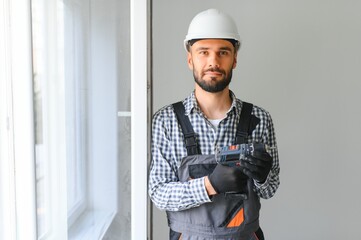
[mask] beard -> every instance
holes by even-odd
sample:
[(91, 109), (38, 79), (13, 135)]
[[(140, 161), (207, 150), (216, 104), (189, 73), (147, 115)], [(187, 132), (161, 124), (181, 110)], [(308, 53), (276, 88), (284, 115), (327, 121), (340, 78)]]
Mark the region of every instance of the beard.
[(224, 77), (220, 80), (218, 80), (214, 77), (213, 77), (208, 81), (204, 80), (196, 71), (193, 71), (194, 80), (203, 90), (211, 93), (215, 93), (223, 91), (230, 83), (231, 81), (233, 69), (230, 69), (229, 73), (227, 75), (224, 70), (218, 69), (209, 69), (206, 71), (216, 71), (223, 74)]

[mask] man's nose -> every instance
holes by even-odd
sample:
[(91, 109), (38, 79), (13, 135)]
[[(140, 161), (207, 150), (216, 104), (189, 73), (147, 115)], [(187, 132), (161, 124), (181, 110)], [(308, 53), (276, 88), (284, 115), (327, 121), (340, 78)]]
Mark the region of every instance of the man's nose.
[(211, 67), (219, 67), (220, 61), (218, 54), (214, 53), (210, 53), (212, 54), (209, 54), (208, 62), (208, 66)]

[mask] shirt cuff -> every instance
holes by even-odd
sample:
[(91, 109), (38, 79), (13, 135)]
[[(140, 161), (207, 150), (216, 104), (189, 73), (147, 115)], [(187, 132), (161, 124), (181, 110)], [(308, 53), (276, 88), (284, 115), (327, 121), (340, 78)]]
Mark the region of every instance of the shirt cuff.
[(209, 202), (211, 202), (211, 200), (206, 190), (204, 177), (200, 178), (199, 178), (191, 180), (192, 189), (195, 189), (195, 193), (194, 195), (195, 201), (201, 204)]
[(256, 180), (254, 180), (254, 183), (256, 187), (257, 188), (262, 191), (267, 189), (269, 185), (268, 181), (269, 183), (270, 174), (269, 174), (266, 179), (263, 183), (259, 182)]

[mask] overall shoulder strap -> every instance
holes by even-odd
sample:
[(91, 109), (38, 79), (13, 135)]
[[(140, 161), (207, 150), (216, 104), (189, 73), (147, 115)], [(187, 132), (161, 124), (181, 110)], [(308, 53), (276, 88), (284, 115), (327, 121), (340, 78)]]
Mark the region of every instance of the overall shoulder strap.
[(235, 144), (239, 144), (246, 143), (248, 136), (249, 129), (252, 115), (251, 115), (253, 107), (253, 104), (247, 102), (243, 102), (242, 104), (242, 108), (239, 121), (237, 128), (235, 140)]
[(181, 127), (183, 133), (188, 156), (193, 155), (201, 154), (201, 153), (197, 140), (196, 135), (191, 124), (189, 119), (185, 114), (185, 109), (183, 104), (181, 101), (176, 103), (172, 104), (179, 123)]

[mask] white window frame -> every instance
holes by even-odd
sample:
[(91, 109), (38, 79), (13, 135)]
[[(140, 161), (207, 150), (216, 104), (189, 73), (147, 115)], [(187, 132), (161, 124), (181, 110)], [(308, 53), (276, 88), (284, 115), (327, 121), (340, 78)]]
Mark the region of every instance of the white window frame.
[(1, 72), (1, 92), (2, 96), (0, 121), (1, 131), (1, 150), (6, 150), (0, 154), (2, 158), (0, 163), (1, 171), (7, 171), (1, 178), (0, 186), (1, 195), (7, 196), (0, 207), (2, 211), (5, 225), (3, 235), (4, 239), (36, 239), (36, 233), (35, 194), (34, 143), (33, 127), (32, 76), (31, 39), (30, 1), (22, 0), (0, 0), (0, 14), (1, 12), (0, 31), (3, 33), (0, 47), (1, 53)]
[(148, 233), (148, 227), (147, 223), (149, 219), (148, 214), (149, 201), (147, 196), (147, 170), (149, 155), (148, 143), (149, 141), (149, 128), (150, 124), (149, 111), (148, 86), (150, 86), (148, 82), (150, 69), (150, 61), (148, 49), (150, 49), (149, 34), (150, 24), (149, 26), (150, 7), (147, 0), (132, 0), (131, 3), (131, 129), (132, 137), (131, 144), (132, 148), (131, 153), (131, 214), (132, 218), (131, 223), (131, 235), (133, 240), (147, 239)]
[(15, 239), (16, 235), (16, 230), (15, 225), (16, 221), (15, 216), (15, 182), (13, 154), (13, 137), (12, 114), (11, 102), (12, 102), (11, 78), (10, 47), (11, 40), (10, 35), (11, 32), (9, 26), (10, 17), (8, 1), (1, 0), (0, 3), (0, 78), (0, 197), (0, 239)]
[[(2, 198), (0, 205), (1, 210), (6, 206), (6, 211), (2, 211), (1, 221), (8, 224), (1, 230), (5, 229), (2, 236), (6, 239), (37, 239), (36, 221), (34, 139), (33, 97), (32, 74), (31, 32), (30, 1), (26, 0), (0, 0), (1, 5), (0, 10), (1, 15), (0, 30), (5, 35), (4, 41), (0, 41), (1, 59), (1, 75), (1, 100), (6, 100), (1, 102), (0, 120), (1, 142), (1, 154), (6, 160), (0, 162), (1, 172), (6, 174), (1, 174), (0, 183), (0, 194), (9, 193), (8, 198)], [(131, 84), (131, 101), (132, 147), (131, 151), (132, 171), (131, 203), (132, 224), (131, 231), (132, 239), (147, 239), (148, 206), (149, 202), (147, 195), (147, 178), (149, 130), (149, 108), (148, 81), (149, 77), (148, 32), (149, 3), (145, 0), (131, 0), (131, 71), (132, 75)], [(63, 160), (65, 149), (59, 149), (52, 153), (53, 149), (47, 153), (59, 160), (51, 166), (52, 177), (50, 185), (53, 192), (58, 192), (51, 199), (51, 207), (53, 211), (50, 221), (51, 233), (43, 238), (68, 239), (68, 224), (67, 203), (66, 164)], [(111, 208), (109, 213), (89, 213), (92, 217), (101, 216), (108, 221), (114, 217)], [(53, 147), (64, 142), (66, 138), (65, 134), (61, 134), (55, 139), (51, 139)], [(63, 108), (64, 99), (60, 98), (54, 103)], [(65, 123), (60, 119), (56, 124), (48, 127), (52, 128), (61, 126)], [(56, 156), (57, 151), (63, 152)], [(58, 130), (64, 132), (64, 128)], [(11, 52), (6, 52), (9, 48)], [(61, 84), (60, 88), (65, 88)]]
[[(89, 26), (89, 4), (82, 4), (86, 1), (78, 0), (64, 0), (64, 13), (65, 27), (73, 30), (64, 32), (66, 34), (65, 39), (66, 52), (65, 57), (65, 91), (72, 93), (67, 95), (66, 102), (67, 115), (66, 118), (68, 128), (66, 133), (67, 153), (67, 179), (75, 180), (72, 183), (68, 182), (68, 225), (71, 226), (81, 215), (87, 209), (87, 192), (86, 188), (87, 170), (87, 134), (87, 105), (87, 98), (88, 90), (87, 86), (88, 68), (87, 53), (89, 50), (88, 46), (89, 38), (88, 30)], [(75, 187), (70, 192), (69, 190), (71, 186)], [(75, 201), (69, 202), (69, 197)]]

